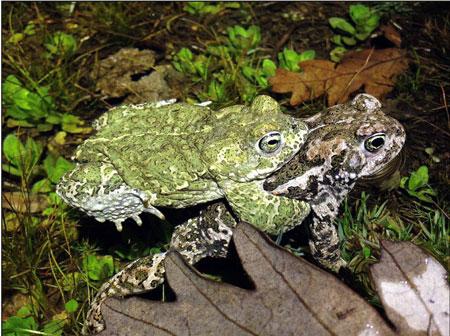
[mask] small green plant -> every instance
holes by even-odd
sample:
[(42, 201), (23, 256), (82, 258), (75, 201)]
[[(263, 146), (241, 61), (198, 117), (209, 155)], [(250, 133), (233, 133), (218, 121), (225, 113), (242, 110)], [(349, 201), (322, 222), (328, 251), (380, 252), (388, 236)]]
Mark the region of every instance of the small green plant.
[(77, 44), (76, 39), (72, 35), (61, 32), (56, 32), (49, 37), (44, 45), (48, 52), (46, 56), (50, 58), (55, 56), (61, 58), (67, 58), (73, 55), (77, 48)]
[(242, 68), (242, 72), (245, 77), (250, 81), (265, 89), (269, 87), (268, 78), (275, 75), (276, 65), (274, 62), (269, 59), (265, 59), (262, 63), (262, 67), (253, 68), (247, 65)]
[(98, 281), (103, 281), (111, 276), (117, 271), (117, 267), (114, 263), (113, 257), (108, 255), (104, 256), (100, 256), (89, 254), (83, 258), (82, 265), (84, 271), (91, 280)]
[(300, 71), (299, 61), (300, 62), (308, 60), (311, 60), (315, 58), (315, 50), (307, 50), (299, 54), (294, 50), (288, 48), (284, 48), (282, 52), (278, 53), (279, 66), (285, 69), (296, 72)]
[(193, 79), (195, 81), (205, 80), (207, 78), (208, 72), (209, 61), (210, 59), (203, 55), (195, 55), (187, 48), (182, 48), (174, 57), (173, 65), (177, 71), (190, 75)]
[(333, 17), (329, 18), (329, 23), (333, 29), (337, 30), (341, 33), (334, 35), (331, 39), (333, 43), (337, 45), (330, 53), (330, 58), (335, 62), (339, 62), (349, 47), (353, 47), (359, 42), (366, 40), (370, 35), (379, 25), (380, 17), (376, 11), (364, 5), (358, 4), (356, 5), (351, 5), (349, 9), (349, 15), (352, 22), (350, 22), (343, 18), (339, 17)]
[(7, 121), (7, 127), (36, 127), (38, 131), (44, 132), (52, 130), (54, 126), (60, 125), (63, 130), (70, 133), (84, 133), (90, 131), (90, 128), (79, 127), (84, 125), (84, 121), (73, 115), (67, 114), (63, 114), (57, 111), (55, 103), (53, 99), (49, 94), (49, 88), (45, 86), (41, 86), (35, 85), (33, 90), (27, 89), (15, 75), (9, 75), (5, 80), (2, 86), (3, 102), (5, 108), (5, 115), (10, 118)]
[(28, 336), (32, 334), (58, 336), (63, 335), (64, 326), (68, 323), (68, 315), (77, 311), (78, 307), (78, 303), (76, 300), (72, 299), (65, 304), (65, 311), (59, 314), (54, 315), (50, 321), (40, 326), (33, 315), (31, 307), (27, 304), (18, 310), (15, 316), (9, 317), (6, 321), (2, 322), (2, 334), (10, 336)]
[(246, 29), (239, 25), (235, 25), (235, 26), (227, 28), (228, 37), (229, 41), (229, 46), (234, 49), (238, 51), (246, 51), (247, 53), (252, 52), (254, 48), (258, 46), (261, 40), (261, 35), (259, 26), (252, 25)]
[(211, 14), (213, 15), (227, 8), (234, 9), (240, 8), (241, 4), (238, 2), (217, 2), (213, 4), (209, 2), (203, 1), (193, 1), (191, 2), (186, 2), (183, 8), (183, 10), (193, 15), (202, 15)]
[(28, 137), (25, 143), (22, 143), (20, 139), (14, 134), (8, 134), (3, 141), (3, 153), (8, 163), (2, 164), (2, 170), (10, 174), (21, 177), (26, 181), (30, 181), (32, 177), (39, 175), (42, 168), (46, 174), (45, 178), (36, 182), (32, 188), (31, 192), (49, 192), (54, 190), (54, 186), (59, 180), (63, 174), (73, 168), (73, 164), (68, 161), (61, 156), (57, 157), (49, 153), (42, 163), (42, 167), (39, 162), (43, 151), (42, 145), (33, 139)]
[(429, 203), (434, 203), (432, 196), (436, 196), (436, 192), (428, 185), (429, 177), (428, 171), (428, 167), (423, 165), (418, 168), (417, 170), (412, 172), (409, 177), (402, 177), (400, 183), (400, 187), (406, 191), (410, 195), (422, 201)]
[(35, 24), (31, 22), (27, 24), (27, 25), (23, 31), (24, 32), (17, 33), (13, 33), (7, 41), (8, 43), (17, 44), (23, 40), (24, 40), (26, 36), (30, 36), (35, 35), (36, 31), (35, 30)]
[(8, 134), (3, 141), (3, 153), (8, 163), (2, 163), (2, 170), (16, 176), (23, 177), (26, 181), (34, 174), (36, 173), (37, 165), (41, 156), (43, 149), (42, 145), (38, 143), (31, 138), (28, 137), (24, 145), (17, 136), (13, 134)]
[(61, 156), (56, 156), (52, 154), (48, 154), (46, 158), (43, 161), (43, 168), (46, 174), (46, 177), (34, 183), (31, 190), (33, 192), (37, 192), (46, 193), (55, 190), (55, 186), (63, 175), (74, 167), (74, 164), (68, 161)]
[[(219, 36), (215, 43), (208, 44), (204, 53), (196, 56), (188, 48), (183, 48), (175, 54), (173, 62), (175, 69), (189, 76), (194, 83), (202, 83), (204, 86), (203, 90), (196, 90), (197, 97), (200, 101), (211, 100), (217, 103), (224, 103), (232, 101), (231, 97), (238, 94), (244, 102), (250, 102), (258, 93), (269, 88), (268, 78), (275, 75), (276, 63), (268, 58), (259, 57), (260, 52), (261, 32), (259, 27), (254, 25), (247, 27), (236, 25), (226, 29), (226, 36)], [(307, 50), (301, 53), (286, 48), (278, 54), (279, 66), (292, 71), (300, 71), (299, 62), (314, 59), (316, 53), (312, 50)]]

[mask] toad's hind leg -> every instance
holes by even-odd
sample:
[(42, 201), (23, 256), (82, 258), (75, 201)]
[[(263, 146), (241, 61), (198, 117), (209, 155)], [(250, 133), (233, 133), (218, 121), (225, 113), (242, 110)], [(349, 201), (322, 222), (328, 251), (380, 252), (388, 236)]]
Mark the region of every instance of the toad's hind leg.
[(143, 293), (155, 288), (164, 281), (164, 267), (162, 262), (165, 257), (165, 253), (161, 253), (154, 255), (141, 258), (129, 264), (107, 282), (103, 284), (90, 306), (85, 324), (83, 327), (83, 335), (89, 335), (94, 334), (103, 330), (105, 326), (101, 312), (102, 305), (107, 298), (112, 297), (122, 297), (127, 295)]
[(148, 196), (143, 191), (129, 187), (119, 175), (112, 164), (105, 162), (91, 162), (89, 163), (78, 163), (73, 170), (65, 174), (58, 185), (56, 190), (59, 196), (65, 201), (72, 206), (80, 209), (100, 222), (107, 220), (115, 223), (118, 230), (122, 231), (122, 223), (128, 218), (133, 218), (139, 226), (142, 223), (138, 216), (142, 211), (150, 212), (160, 217), (164, 217), (160, 211), (148, 204)]
[[(221, 202), (210, 206), (198, 216), (177, 227), (172, 237), (171, 248), (180, 252), (191, 265), (205, 257), (225, 257), (227, 252), (233, 229), (237, 223)], [(164, 281), (164, 264), (165, 252), (152, 256), (141, 258), (127, 266), (101, 287), (90, 307), (83, 331), (84, 334), (93, 334), (102, 331), (105, 327), (101, 311), (104, 301), (109, 297), (143, 293), (155, 288)]]

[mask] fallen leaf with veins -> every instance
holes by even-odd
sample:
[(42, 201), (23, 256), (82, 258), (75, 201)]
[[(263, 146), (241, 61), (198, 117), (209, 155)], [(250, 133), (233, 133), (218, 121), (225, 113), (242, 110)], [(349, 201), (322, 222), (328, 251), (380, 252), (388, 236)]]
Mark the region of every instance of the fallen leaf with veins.
[(247, 224), (239, 224), (233, 235), (235, 245), (243, 266), (255, 285), (253, 290), (244, 289), (227, 284), (208, 280), (185, 262), (177, 252), (170, 252), (165, 261), (167, 283), (176, 294), (176, 301), (164, 303), (133, 297), (126, 299), (110, 298), (103, 304), (102, 311), (106, 324), (106, 329), (99, 335), (282, 335), (390, 335), (394, 334), (377, 312), (363, 299), (330, 274), (293, 255), (286, 250), (277, 246), (266, 236)]
[(396, 48), (378, 50), (372, 49), (347, 53), (339, 64), (324, 60), (311, 60), (298, 63), (303, 71), (299, 73), (292, 72), (278, 68), (275, 75), (269, 79), (273, 91), (279, 93), (293, 92), (290, 101), (291, 105), (297, 105), (305, 101), (319, 97), (326, 94), (329, 106), (348, 101), (351, 94), (361, 89), (365, 92), (379, 98), (393, 90), (395, 77), (407, 70), (408, 64), (404, 51)]
[(380, 262), (372, 266), (370, 272), (386, 312), (391, 321), (395, 324), (402, 335), (440, 335), (449, 336), (449, 313), (450, 297), (446, 269), (432, 257), (410, 242), (397, 242), (383, 241)]

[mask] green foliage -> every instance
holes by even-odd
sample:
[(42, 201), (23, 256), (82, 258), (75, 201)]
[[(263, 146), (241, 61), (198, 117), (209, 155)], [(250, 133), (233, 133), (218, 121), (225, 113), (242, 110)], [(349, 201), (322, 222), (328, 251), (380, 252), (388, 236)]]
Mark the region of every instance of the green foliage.
[(46, 174), (46, 178), (41, 179), (34, 184), (31, 190), (33, 192), (49, 192), (55, 189), (55, 186), (59, 181), (63, 175), (74, 167), (74, 164), (70, 162), (61, 156), (56, 157), (55, 155), (49, 154), (43, 161), (43, 168)]
[(83, 269), (91, 280), (98, 281), (104, 280), (111, 276), (115, 273), (116, 269), (114, 263), (113, 256), (100, 256), (89, 254), (83, 258), (82, 265)]
[(282, 52), (278, 53), (279, 66), (285, 69), (296, 72), (300, 71), (299, 63), (307, 60), (311, 60), (315, 58), (315, 50), (307, 50), (301, 53), (300, 54), (293, 50), (292, 49), (284, 48)]
[(259, 26), (252, 25), (246, 29), (239, 25), (235, 25), (235, 26), (227, 28), (228, 35), (229, 41), (229, 46), (239, 51), (244, 51), (249, 52), (258, 46), (261, 40), (261, 35)]
[(247, 65), (243, 66), (242, 71), (243, 75), (251, 82), (255, 83), (262, 88), (269, 88), (268, 78), (275, 75), (276, 65), (274, 62), (269, 59), (265, 59), (262, 63), (262, 67), (253, 68)]
[(194, 81), (200, 81), (206, 79), (208, 74), (208, 68), (210, 59), (203, 55), (193, 55), (191, 51), (187, 48), (182, 48), (174, 57), (173, 65), (177, 71), (190, 75)]
[(42, 146), (31, 138), (28, 137), (24, 145), (17, 136), (13, 134), (8, 134), (3, 141), (3, 153), (8, 163), (2, 164), (2, 170), (16, 176), (20, 176), (28, 179), (33, 172), (39, 160), (43, 150)]
[(35, 28), (35, 24), (31, 22), (29, 23), (28, 23), (24, 30), (20, 33), (13, 33), (10, 37), (7, 42), (9, 43), (16, 44), (20, 43), (23, 40), (28, 36), (31, 36), (35, 34), (36, 33)]
[(400, 183), (400, 187), (404, 189), (408, 194), (422, 201), (429, 203), (434, 203), (432, 196), (436, 196), (436, 192), (428, 185), (429, 178), (427, 166), (420, 166), (417, 170), (412, 172), (409, 177), (402, 177)]
[(59, 336), (63, 334), (63, 328), (65, 323), (65, 319), (55, 319), (45, 324), (40, 328), (33, 315), (30, 307), (26, 305), (19, 310), (16, 315), (9, 317), (6, 321), (2, 322), (2, 334), (10, 336), (27, 336), (31, 334), (39, 334), (55, 336)]
[(360, 42), (366, 40), (370, 35), (379, 25), (380, 17), (376, 11), (362, 4), (358, 4), (349, 6), (349, 15), (352, 21), (350, 22), (343, 18), (337, 17), (333, 17), (329, 18), (329, 23), (332, 28), (340, 32), (340, 34), (335, 34), (331, 39), (333, 43), (337, 45), (329, 54), (332, 61), (339, 62), (348, 48), (356, 45)]
[[(203, 90), (196, 90), (197, 98), (202, 101), (209, 100), (222, 104), (233, 100), (232, 97), (238, 94), (244, 102), (249, 102), (258, 94), (269, 87), (268, 78), (275, 75), (276, 66), (275, 62), (265, 57), (256, 56), (260, 51), (261, 33), (259, 27), (253, 25), (246, 28), (239, 25), (226, 28), (226, 36), (218, 37), (216, 43), (208, 44), (205, 53), (195, 56), (192, 51), (186, 48), (182, 48), (174, 55), (173, 64), (176, 70), (185, 74), (194, 82), (204, 85)], [(286, 48), (278, 54), (279, 66), (294, 71), (300, 71), (298, 63), (305, 60), (313, 59), (316, 53), (312, 50), (307, 50), (300, 54), (292, 50)]]
[(345, 260), (350, 261), (356, 259), (358, 264), (362, 260), (366, 260), (372, 257), (372, 248), (378, 248), (378, 240), (380, 236), (380, 231), (382, 231), (382, 236), (392, 239), (398, 239), (403, 240), (410, 236), (410, 228), (405, 226), (386, 209), (386, 201), (380, 205), (376, 205), (371, 208), (368, 205), (369, 196), (363, 192), (360, 198), (356, 203), (354, 209), (350, 208), (348, 202), (345, 200), (343, 214), (338, 220), (338, 230), (340, 240), (344, 242), (341, 251)]
[(74, 299), (72, 299), (65, 303), (65, 310), (69, 313), (73, 313), (77, 311), (79, 305), (77, 301)]
[(87, 128), (79, 127), (85, 123), (77, 117), (69, 114), (63, 114), (57, 111), (55, 103), (53, 99), (49, 94), (49, 88), (45, 86), (35, 86), (34, 90), (30, 90), (25, 87), (15, 75), (9, 75), (5, 80), (2, 86), (3, 102), (5, 108), (5, 115), (10, 118), (7, 121), (7, 127), (36, 127), (38, 131), (44, 132), (52, 130), (55, 125), (60, 125), (63, 130), (72, 133), (79, 133), (86, 132)]
[(3, 153), (8, 163), (2, 164), (2, 170), (16, 176), (23, 177), (25, 184), (35, 176), (40, 175), (41, 167), (45, 173), (46, 177), (34, 183), (31, 192), (50, 192), (54, 190), (56, 185), (63, 174), (72, 169), (74, 165), (61, 156), (56, 156), (52, 154), (48, 154), (42, 163), (42, 167), (39, 163), (43, 150), (42, 145), (29, 137), (24, 144), (15, 134), (8, 134), (3, 141)]
[(206, 1), (193, 1), (191, 2), (186, 2), (183, 8), (183, 10), (193, 15), (202, 15), (211, 14), (213, 15), (227, 8), (231, 9), (235, 9), (240, 8), (241, 3), (237, 2), (216, 2), (212, 4)]
[(48, 52), (48, 57), (52, 57), (56, 56), (62, 58), (67, 58), (73, 55), (77, 48), (77, 44), (76, 40), (72, 35), (61, 32), (56, 32), (49, 37), (44, 45)]

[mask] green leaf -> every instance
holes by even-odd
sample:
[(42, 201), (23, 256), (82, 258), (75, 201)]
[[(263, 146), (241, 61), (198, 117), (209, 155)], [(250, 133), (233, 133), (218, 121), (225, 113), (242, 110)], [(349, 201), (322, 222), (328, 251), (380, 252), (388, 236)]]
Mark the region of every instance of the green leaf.
[(62, 123), (62, 116), (58, 114), (49, 114), (45, 120), (45, 122), (54, 125), (58, 125)]
[(47, 132), (53, 129), (53, 125), (51, 124), (45, 123), (41, 123), (37, 125), (37, 130), (40, 132)]
[[(21, 114), (23, 113), (20, 109), (12, 107), (14, 108), (8, 108), (6, 115), (11, 116), (21, 120), (11, 119), (13, 118), (8, 118), (6, 126), (10, 128), (19, 127), (34, 127), (35, 125), (26, 120), (23, 120), (27, 118), (27, 114)], [(10, 113), (13, 109), (14, 111), (12, 114)], [(20, 112), (17, 115), (16, 112)]]
[(25, 38), (25, 35), (22, 33), (16, 33), (12, 35), (8, 40), (9, 43), (17, 44)]
[(191, 51), (187, 48), (182, 48), (177, 54), (178, 58), (183, 61), (188, 61), (193, 59), (193, 55)]
[(343, 36), (342, 38), (342, 42), (346, 44), (348, 46), (352, 46), (356, 45), (357, 42), (355, 38), (351, 37)]
[(31, 311), (28, 305), (26, 305), (19, 309), (17, 316), (13, 316), (9, 318), (4, 322), (2, 324), (2, 334), (12, 336), (27, 336), (31, 334), (27, 330), (33, 331), (38, 330), (38, 325), (33, 316), (31, 316)]
[(23, 175), (21, 170), (11, 165), (6, 164), (2, 164), (2, 170), (10, 174), (17, 176), (21, 176)]
[(7, 160), (11, 163), (17, 167), (20, 167), (23, 162), (23, 158), (25, 154), (25, 147), (15, 134), (8, 134), (5, 138), (3, 142), (3, 152)]
[(87, 274), (90, 279), (96, 281), (103, 280), (113, 275), (114, 271), (114, 262), (112, 256), (103, 256), (87, 255), (83, 260), (82, 264), (84, 270)]
[(312, 60), (314, 59), (316, 54), (314, 50), (306, 50), (300, 54), (299, 62), (305, 61), (308, 60)]
[(19, 108), (27, 110), (31, 110), (32, 108), (30, 96), (31, 92), (25, 88), (22, 87), (13, 94), (13, 100), (14, 102)]
[(62, 176), (67, 172), (73, 169), (74, 165), (70, 162), (65, 159), (61, 156), (57, 158), (52, 155), (48, 155), (44, 160), (43, 165), (49, 179), (54, 184), (58, 183)]
[(43, 332), (47, 335), (55, 336), (59, 336), (63, 334), (63, 329), (66, 322), (66, 320), (62, 319), (55, 319), (45, 324), (43, 328)]
[(30, 168), (36, 165), (39, 160), (43, 150), (43, 148), (41, 144), (35, 141), (30, 137), (28, 137), (26, 142), (25, 147), (27, 153), (29, 153), (29, 159), (30, 157), (29, 166)]
[(415, 171), (411, 173), (408, 183), (408, 189), (412, 191), (415, 191), (420, 188), (427, 185), (428, 183), (429, 178), (428, 171), (428, 167), (426, 166), (421, 166)]
[(256, 74), (256, 70), (249, 66), (243, 66), (242, 68), (242, 72), (245, 77), (250, 80), (253, 80)]
[(76, 39), (72, 35), (61, 32), (55, 32), (51, 37), (44, 45), (46, 47), (50, 54), (66, 57), (72, 55), (76, 51), (77, 45)]
[(371, 15), (371, 12), (370, 8), (364, 5), (360, 4), (355, 4), (357, 5), (351, 5), (349, 9), (349, 13), (351, 18), (357, 25), (361, 25), (368, 20)]
[(344, 19), (337, 17), (331, 17), (333, 18), (329, 18), (329, 23), (333, 29), (338, 29), (345, 32), (350, 33), (348, 34), (353, 35), (357, 32), (356, 31), (352, 24), (351, 24), (347, 21)]
[(2, 86), (3, 99), (8, 103), (12, 103), (12, 98), (15, 93), (22, 88), (22, 84), (19, 79), (15, 76), (13, 75), (9, 75), (5, 80)]
[(31, 189), (31, 192), (34, 193), (47, 193), (52, 191), (53, 189), (50, 179), (44, 178), (34, 183)]
[(211, 81), (208, 87), (208, 94), (211, 100), (216, 101), (220, 101), (225, 95), (225, 89), (224, 85), (220, 83), (216, 80), (215, 79)]
[(32, 312), (29, 305), (28, 304), (22, 307), (17, 311), (16, 315), (21, 318), (30, 317), (28, 316), (32, 315)]
[(276, 69), (276, 65), (273, 61), (269, 59), (265, 59), (262, 63), (262, 67), (264, 75), (268, 77), (273, 76), (275, 75)]
[(33, 23), (29, 23), (25, 28), (23, 32), (25, 32), (23, 33), (29, 36), (34, 35), (36, 31), (35, 30), (35, 24)]
[(234, 48), (238, 50), (247, 50), (255, 48), (259, 43), (261, 39), (260, 27), (253, 25), (246, 29), (238, 24), (234, 26), (227, 29), (229, 40)]
[(348, 50), (344, 47), (335, 47), (330, 53), (330, 58), (332, 61), (337, 63), (340, 62), (340, 61), (347, 51)]
[(65, 306), (65, 310), (69, 313), (75, 313), (73, 312), (77, 311), (78, 307), (79, 306), (77, 301), (74, 299), (72, 299), (67, 302), (66, 302)]
[(332, 36), (331, 40), (333, 43), (338, 45), (339, 46), (343, 46), (342, 37), (342, 36), (337, 34)]
[(362, 30), (370, 35), (370, 33), (378, 27), (380, 18), (378, 15), (375, 14), (366, 20), (362, 26)]

